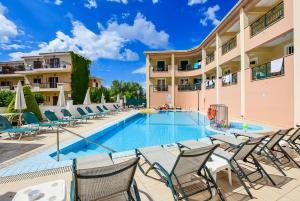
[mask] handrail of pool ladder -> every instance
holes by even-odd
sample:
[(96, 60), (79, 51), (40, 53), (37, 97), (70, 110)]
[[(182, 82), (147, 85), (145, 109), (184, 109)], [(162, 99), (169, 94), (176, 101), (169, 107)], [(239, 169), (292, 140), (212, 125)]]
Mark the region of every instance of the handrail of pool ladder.
[(110, 152), (111, 152), (115, 153), (116, 151), (104, 145), (100, 144), (97, 143), (81, 135), (70, 130), (65, 128), (60, 125), (59, 126), (58, 124), (56, 133), (57, 135), (57, 161), (59, 161), (60, 148), (59, 145), (59, 129), (61, 129), (70, 133), (76, 136), (81, 138), (89, 143), (93, 144), (97, 146), (105, 149), (109, 151)]

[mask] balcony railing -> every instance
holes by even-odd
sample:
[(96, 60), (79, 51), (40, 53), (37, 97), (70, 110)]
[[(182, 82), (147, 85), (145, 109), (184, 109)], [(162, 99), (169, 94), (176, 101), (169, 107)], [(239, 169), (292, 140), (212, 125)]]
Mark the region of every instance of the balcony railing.
[(238, 38), (234, 37), (222, 45), (222, 55), (223, 55), (235, 48), (237, 45), (237, 39)]
[(211, 89), (215, 88), (215, 81), (213, 80), (207, 80), (206, 83), (206, 89)]
[(272, 72), (273, 70), (272, 69), (271, 62), (266, 63), (252, 68), (252, 80), (256, 80), (267, 79), (267, 78), (279, 76), (284, 75), (284, 60), (282, 63), (282, 67), (280, 71), (276, 72)]
[(20, 66), (2, 66), (0, 69), (0, 74), (14, 74), (16, 70), (17, 71), (21, 71), (26, 69), (25, 68), (23, 65), (18, 65)]
[(214, 53), (207, 55), (206, 60), (206, 64), (212, 63), (215, 59), (215, 57)]
[(233, 85), (237, 84), (238, 80), (237, 77), (237, 73), (234, 73), (230, 74), (222, 76), (222, 86), (226, 86)]
[(253, 23), (249, 26), (251, 26), (251, 36), (254, 36), (259, 33), (266, 29), (268, 27), (282, 19), (284, 16), (284, 2), (282, 2), (280, 3), (269, 11), (268, 12)]
[(55, 65), (45, 64), (41, 66), (31, 66), (29, 65), (24, 68), (24, 70), (29, 71), (40, 69), (63, 69), (67, 68), (67, 65)]
[(68, 82), (62, 82), (64, 83), (60, 82), (47, 82), (45, 83), (32, 83), (32, 87), (47, 88), (58, 88), (58, 86), (61, 86), (67, 84), (71, 84)]
[(153, 91), (156, 92), (164, 92), (168, 91), (168, 86), (166, 85), (153, 85)]
[(14, 86), (0, 86), (0, 90), (14, 90)]
[(201, 84), (187, 84), (183, 85), (178, 85), (178, 91), (194, 91), (201, 90)]
[(201, 64), (200, 66), (199, 63), (198, 63), (193, 64), (195, 65), (189, 64), (185, 66), (180, 66), (178, 67), (178, 71), (189, 71), (196, 70), (201, 68)]
[(160, 67), (156, 67), (158, 66), (154, 67), (153, 68), (153, 72), (167, 72), (168, 70), (168, 66)]

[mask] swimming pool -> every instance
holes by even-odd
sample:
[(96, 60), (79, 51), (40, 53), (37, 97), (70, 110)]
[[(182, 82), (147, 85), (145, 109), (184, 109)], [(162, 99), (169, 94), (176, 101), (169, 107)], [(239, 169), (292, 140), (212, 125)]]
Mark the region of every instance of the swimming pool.
[[(104, 145), (118, 152), (132, 151), (137, 148), (158, 145), (166, 145), (185, 140), (197, 139), (209, 136), (216, 133), (205, 128), (209, 124), (209, 120), (203, 115), (197, 112), (171, 111), (163, 111), (153, 114), (137, 114), (90, 136), (88, 138), (96, 143)], [(109, 151), (96, 145), (89, 143), (84, 140), (79, 140), (65, 147), (60, 150), (62, 160), (67, 160), (76, 158), (82, 156), (100, 153)], [(248, 129), (259, 129), (260, 127), (256, 126), (252, 126)], [(51, 157), (56, 157), (56, 152), (50, 154)], [(239, 125), (235, 123), (234, 127), (238, 127)]]

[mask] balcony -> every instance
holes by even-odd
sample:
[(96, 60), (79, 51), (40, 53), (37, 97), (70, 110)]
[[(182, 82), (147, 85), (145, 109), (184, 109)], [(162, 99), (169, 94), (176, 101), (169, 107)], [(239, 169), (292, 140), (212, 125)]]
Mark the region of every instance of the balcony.
[(153, 85), (153, 92), (167, 92), (168, 90), (168, 86), (166, 85)]
[(196, 91), (201, 90), (201, 84), (187, 84), (183, 85), (178, 85), (178, 91)]
[(247, 52), (259, 47), (288, 33), (293, 31), (294, 25), (293, 21), (297, 19), (293, 19), (293, 1), (285, 0), (279, 4), (251, 25), (245, 29), (245, 51)]
[(181, 77), (182, 77), (199, 76), (201, 73), (201, 65), (198, 64), (200, 63), (195, 63), (194, 65), (190, 64), (187, 65), (183, 67), (182, 65), (182, 67), (178, 67), (178, 68), (175, 73), (176, 76)]
[(237, 38), (235, 37), (231, 39), (222, 45), (222, 55), (226, 54), (227, 53), (233, 49), (237, 46)]
[(280, 20), (284, 17), (284, 2), (282, 2), (280, 3), (269, 11), (268, 12), (253, 23), (250, 25), (251, 29), (251, 37), (252, 37), (260, 33), (267, 28)]
[(15, 74), (16, 71), (24, 71), (25, 69), (24, 65), (20, 65), (16, 66), (4, 66), (0, 67), (0, 74), (4, 74), (2, 75), (9, 74)]
[(14, 86), (0, 86), (0, 90), (14, 90)]
[(64, 91), (70, 91), (71, 89), (71, 83), (69, 82), (61, 82), (57, 83), (53, 82), (49, 82), (45, 83), (34, 83), (31, 85), (32, 89), (32, 91), (36, 92), (41, 91), (58, 91), (60, 90), (60, 86), (62, 86), (64, 87)]
[(178, 71), (189, 71), (196, 70), (201, 68), (201, 64), (197, 63), (193, 64), (195, 65), (189, 64), (188, 64), (185, 66), (180, 66), (178, 67)]
[(277, 70), (272, 69), (272, 65), (271, 62), (266, 63), (252, 68), (252, 79), (253, 81), (258, 80), (266, 79), (274, 77), (276, 77), (284, 75), (284, 62), (282, 59), (282, 66), (280, 70), (279, 71)]
[(150, 72), (150, 77), (171, 77), (171, 71), (168, 70), (171, 69), (171, 65), (167, 66), (159, 67), (155, 66), (151, 67)]
[(238, 78), (237, 73), (233, 73), (231, 74), (230, 74), (222, 76), (222, 86), (227, 86), (234, 85), (238, 83)]
[(208, 54), (206, 58), (206, 64), (208, 64), (212, 63), (215, 59), (215, 54), (213, 53), (209, 54)]
[(206, 83), (206, 89), (214, 89), (215, 87), (215, 80), (207, 80)]

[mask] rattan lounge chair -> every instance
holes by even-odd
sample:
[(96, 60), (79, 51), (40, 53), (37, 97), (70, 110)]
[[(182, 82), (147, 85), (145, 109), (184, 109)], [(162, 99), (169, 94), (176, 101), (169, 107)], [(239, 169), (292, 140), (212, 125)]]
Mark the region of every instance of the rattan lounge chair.
[(136, 183), (134, 180), (134, 176), (139, 159), (140, 158), (134, 158), (127, 161), (121, 163), (115, 164), (113, 162), (108, 154), (100, 154), (91, 156), (79, 158), (73, 160), (73, 175), (74, 179), (71, 186), (71, 201), (80, 201), (109, 200), (111, 199), (121, 201), (125, 200), (134, 201), (140, 201), (140, 197)]
[(211, 199), (213, 195), (211, 187), (215, 187), (216, 191), (218, 194), (221, 200), (225, 200), (219, 188), (209, 170), (206, 165), (206, 163), (209, 159), (214, 150), (217, 148), (217, 145), (210, 145), (201, 148), (181, 151), (178, 156), (172, 154), (163, 148), (159, 146), (150, 147), (142, 148), (136, 150), (136, 156), (143, 156), (145, 160), (149, 165), (150, 167), (146, 170), (143, 169), (142, 165), (139, 164), (138, 166), (143, 174), (147, 176), (150, 170), (154, 170), (160, 177), (162, 182), (166, 183), (166, 184), (171, 190), (174, 200), (189, 200), (189, 197), (204, 191), (208, 191), (210, 195), (209, 199)]
[(57, 123), (41, 122), (40, 122), (34, 113), (30, 112), (26, 112), (22, 114), (22, 116), (25, 122), (25, 124), (30, 125), (35, 125), (39, 127), (43, 127), (50, 128), (53, 130), (53, 126), (54, 127), (59, 125)]
[[(246, 141), (241, 141), (233, 137), (222, 135), (209, 136), (214, 144), (215, 140), (216, 141), (226, 142), (230, 144), (235, 147), (234, 153), (219, 149), (215, 154), (224, 159), (227, 160), (230, 165), (232, 170), (236, 175), (239, 181), (249, 195), (252, 200), (253, 196), (251, 193), (244, 180), (248, 181), (251, 184), (263, 178), (266, 176), (271, 182), (275, 187), (275, 183), (269, 175), (257, 160), (254, 156), (255, 149), (261, 144), (265, 137), (256, 138), (250, 139)], [(248, 173), (246, 173), (242, 164), (242, 161), (247, 164), (255, 166), (255, 170)], [(249, 177), (255, 173), (259, 173), (260, 177), (257, 179), (251, 181)]]
[(69, 110), (65, 109), (61, 109), (61, 112), (65, 118), (66, 119), (74, 119), (82, 122), (84, 119), (87, 123), (87, 120), (90, 118), (87, 116), (73, 116), (70, 112)]
[(31, 134), (36, 135), (37, 131), (38, 133), (38, 128), (20, 127), (13, 127), (6, 117), (0, 115), (0, 133), (8, 133), (8, 134), (11, 140), (12, 139), (18, 135), (19, 135), (19, 137), (18, 139), (20, 140), (24, 134), (28, 133)]

